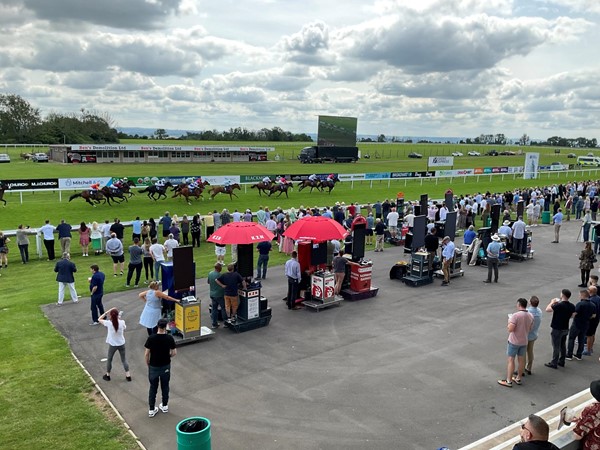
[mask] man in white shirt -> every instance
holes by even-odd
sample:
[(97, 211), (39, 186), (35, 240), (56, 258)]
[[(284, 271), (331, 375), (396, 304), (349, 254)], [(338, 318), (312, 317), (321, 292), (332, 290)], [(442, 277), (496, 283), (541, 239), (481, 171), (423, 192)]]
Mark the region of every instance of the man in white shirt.
[(526, 226), (522, 219), (522, 216), (519, 216), (517, 221), (513, 223), (512, 229), (513, 233), (513, 244), (512, 249), (515, 253), (519, 254), (523, 254), (522, 248), (523, 250), (523, 242), (525, 235)]
[(413, 230), (415, 216), (411, 207), (409, 210), (408, 208), (408, 215), (407, 213), (404, 217), (404, 221), (406, 222), (410, 232), (411, 231)]
[(270, 216), (268, 220), (266, 222), (265, 226), (270, 232), (274, 233), (277, 227), (277, 224), (273, 218), (273, 216)]
[(398, 229), (398, 225), (399, 215), (395, 208), (392, 208), (390, 213), (388, 213), (387, 218), (388, 227), (390, 231), (391, 237), (394, 238), (396, 237)]
[(232, 216), (233, 222), (240, 222), (241, 220), (242, 215), (241, 214), (236, 208), (233, 214), (232, 212)]
[(55, 251), (54, 246), (55, 242), (54, 235), (55, 226), (51, 225), (49, 220), (46, 220), (45, 223), (39, 230), (43, 237), (45, 247), (47, 251), (49, 261), (55, 259)]
[(154, 270), (155, 276), (157, 281), (160, 281), (160, 272), (161, 264), (165, 259), (164, 253), (165, 249), (163, 245), (158, 243), (156, 238), (153, 238), (152, 243), (149, 249), (154, 262)]
[(444, 202), (442, 205), (442, 206), (439, 211), (440, 219), (440, 221), (446, 221), (446, 218), (449, 211)]
[(179, 245), (178, 241), (174, 239), (174, 238), (173, 234), (169, 234), (168, 239), (164, 242), (163, 246), (167, 253), (167, 260), (171, 261), (173, 258), (173, 249), (178, 247)]

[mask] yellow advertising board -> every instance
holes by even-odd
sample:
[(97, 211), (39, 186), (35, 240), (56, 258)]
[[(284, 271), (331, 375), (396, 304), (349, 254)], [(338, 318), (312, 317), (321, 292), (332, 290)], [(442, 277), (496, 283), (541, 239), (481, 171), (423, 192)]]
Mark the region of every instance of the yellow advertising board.
[(186, 305), (176, 304), (175, 311), (175, 319), (176, 327), (181, 331), (185, 333), (196, 331), (199, 331), (201, 327), (200, 306), (199, 304), (188, 304)]

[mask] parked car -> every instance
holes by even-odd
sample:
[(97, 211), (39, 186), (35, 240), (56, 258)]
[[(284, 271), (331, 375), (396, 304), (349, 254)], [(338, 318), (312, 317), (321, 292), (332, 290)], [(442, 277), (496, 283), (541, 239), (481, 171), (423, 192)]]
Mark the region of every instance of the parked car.
[(576, 158), (577, 156), (577, 155), (573, 153), (569, 153), (567, 156), (567, 158)]
[(34, 153), (31, 158), (33, 162), (48, 162), (49, 160), (48, 155), (45, 153)]
[(0, 154), (0, 163), (10, 163), (10, 158), (8, 154)]
[(459, 157), (464, 155), (462, 154), (464, 153), (459, 152), (452, 152), (451, 156)]
[(516, 152), (512, 151), (503, 151), (498, 154), (508, 156), (512, 156), (516, 155)]
[(419, 153), (413, 152), (412, 152), (408, 154), (409, 159), (410, 158), (415, 158), (419, 159), (423, 157), (423, 155)]
[(481, 154), (479, 152), (475, 151), (469, 151), (468, 154), (470, 156), (481, 156)]
[(495, 150), (491, 150), (486, 153), (487, 156), (497, 156), (500, 154)]

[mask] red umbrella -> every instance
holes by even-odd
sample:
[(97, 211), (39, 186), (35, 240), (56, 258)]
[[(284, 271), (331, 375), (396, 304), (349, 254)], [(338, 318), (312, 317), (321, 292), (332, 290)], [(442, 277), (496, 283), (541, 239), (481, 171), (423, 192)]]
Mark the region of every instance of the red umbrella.
[(310, 216), (298, 220), (291, 225), (283, 234), (295, 240), (307, 240), (316, 242), (320, 242), (333, 239), (343, 239), (348, 233), (344, 227), (334, 220), (323, 216)]
[(251, 222), (231, 222), (221, 227), (206, 240), (209, 242), (221, 244), (250, 244), (263, 241), (271, 241), (275, 236), (263, 226), (257, 223)]

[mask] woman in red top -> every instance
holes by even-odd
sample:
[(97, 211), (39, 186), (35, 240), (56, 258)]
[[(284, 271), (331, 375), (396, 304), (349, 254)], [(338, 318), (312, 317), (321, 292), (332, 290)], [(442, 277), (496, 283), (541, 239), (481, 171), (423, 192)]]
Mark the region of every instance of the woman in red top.
[(573, 431), (575, 440), (583, 440), (583, 450), (600, 450), (600, 380), (595, 380), (590, 385), (590, 392), (597, 401), (584, 409), (579, 418), (574, 420), (577, 423)]
[(80, 243), (82, 250), (82, 255), (85, 257), (89, 256), (88, 255), (88, 249), (90, 242), (90, 234), (91, 230), (90, 229), (85, 223), (86, 222), (81, 222), (79, 231), (80, 239)]

